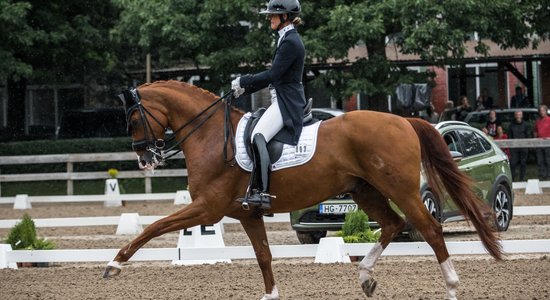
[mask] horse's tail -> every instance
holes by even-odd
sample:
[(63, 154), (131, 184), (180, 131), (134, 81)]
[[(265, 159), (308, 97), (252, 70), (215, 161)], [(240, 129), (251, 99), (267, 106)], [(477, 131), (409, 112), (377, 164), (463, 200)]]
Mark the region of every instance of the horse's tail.
[(429, 186), (433, 189), (438, 199), (442, 199), (441, 197), (442, 185), (465, 217), (471, 221), (476, 229), (483, 244), (491, 256), (500, 261), (503, 254), (502, 247), (498, 239), (492, 226), (488, 222), (487, 215), (495, 217), (492, 209), (477, 197), (471, 188), (472, 184), (472, 180), (466, 175), (460, 171), (451, 156), (447, 146), (439, 133), (432, 125), (425, 121), (420, 119), (407, 119), (415, 130), (420, 142), (421, 150), (421, 158)]

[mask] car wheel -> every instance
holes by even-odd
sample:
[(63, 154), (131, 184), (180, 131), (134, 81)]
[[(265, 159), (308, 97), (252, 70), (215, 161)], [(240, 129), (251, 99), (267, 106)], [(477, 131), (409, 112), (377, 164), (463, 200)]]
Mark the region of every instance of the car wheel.
[[(426, 189), (422, 195), (422, 200), (424, 205), (430, 214), (439, 222), (441, 214), (439, 204), (436, 198), (432, 192)], [(416, 228), (412, 227), (409, 231), (409, 238), (414, 241), (424, 241), (424, 239), (420, 232)]]
[(321, 238), (322, 238), (326, 237), (327, 233), (327, 231), (296, 231), (297, 237), (301, 244), (318, 244)]
[(505, 231), (508, 229), (512, 216), (512, 203), (510, 193), (506, 187), (501, 184), (499, 184), (494, 194), (493, 204), (493, 209), (495, 213), (496, 220), (495, 220), (498, 231)]

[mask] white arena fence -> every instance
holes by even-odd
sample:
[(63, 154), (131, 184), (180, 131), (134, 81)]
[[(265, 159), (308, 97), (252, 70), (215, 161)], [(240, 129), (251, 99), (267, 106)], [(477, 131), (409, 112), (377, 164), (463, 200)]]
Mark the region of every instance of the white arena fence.
[[(91, 217), (59, 218), (38, 218), (33, 220), (37, 228), (60, 227), (78, 227), (101, 226), (117, 225), (120, 227), (125, 215), (133, 215), (137, 216), (137, 224), (142, 225), (149, 225), (165, 216), (140, 216), (136, 213), (131, 213), (129, 214), (123, 214), (119, 216)], [(264, 217), (264, 223), (290, 223), (290, 218), (288, 213), (281, 213), (276, 215), (275, 213), (273, 217)], [(2, 229), (11, 228), (21, 220), (19, 219), (9, 219), (7, 220), (0, 220), (0, 228)], [(229, 217), (225, 217), (218, 223), (223, 224), (236, 224), (240, 221)], [(550, 215), (550, 207), (549, 205), (548, 210)]]
[[(8, 174), (0, 174), (0, 187), (2, 182), (17, 182), (40, 181), (63, 180), (67, 181), (67, 195), (73, 195), (74, 190), (73, 186), (73, 182), (77, 180), (89, 180), (108, 179), (107, 169), (103, 172), (74, 172), (74, 164), (87, 162), (127, 161), (136, 160), (136, 156), (134, 152), (117, 152), (113, 153), (90, 153), (68, 154), (39, 155), (21, 156), (0, 156), (0, 167), (6, 165), (40, 164), (57, 163), (66, 163), (66, 172), (50, 173)], [(145, 170), (131, 171), (120, 171), (117, 177), (122, 179), (131, 178), (143, 178), (145, 182), (145, 192), (148, 194), (152, 192), (152, 187), (151, 178), (160, 177), (187, 177), (187, 169), (158, 169), (153, 172)], [(550, 147), (550, 139), (516, 139), (512, 140), (498, 140), (494, 142), (501, 147), (509, 148), (526, 147), (530, 148), (543, 147)], [(529, 182), (519, 182), (514, 184), (513, 189), (527, 189)], [(544, 188), (550, 188), (550, 181), (545, 181), (540, 183), (537, 187)], [(12, 197), (8, 197), (8, 199), (0, 198), (0, 204), (12, 201)], [(180, 153), (170, 159), (184, 159), (184, 155)], [(62, 202), (71, 202), (68, 198), (56, 197)], [(73, 198), (78, 201), (80, 198)]]
[[(109, 195), (102, 194), (92, 195), (63, 195), (41, 196), (26, 196), (26, 197), (30, 203), (68, 203), (91, 202), (104, 202), (115, 198), (122, 201), (173, 201), (176, 197), (176, 193), (141, 193), (137, 194), (131, 194)], [(16, 200), (16, 197), (0, 197), (0, 204), (14, 204)]]
[[(112, 226), (117, 225), (119, 228), (125, 225), (121, 223), (125, 220), (124, 216), (131, 215), (136, 216), (137, 220), (136, 224), (141, 225), (149, 225), (165, 216), (140, 216), (136, 213), (125, 213), (120, 216), (88, 217), (62, 218), (38, 218), (33, 220), (37, 228), (60, 227), (78, 227), (101, 226)], [(550, 215), (550, 206), (516, 206), (515, 205), (513, 215), (516, 216)], [(290, 223), (290, 218), (289, 213), (274, 214), (274, 217), (264, 217), (264, 223)], [(4, 229), (11, 228), (21, 220), (19, 219), (8, 219), (6, 220), (0, 220), (0, 229)], [(225, 217), (219, 222), (221, 225), (226, 224), (239, 224), (238, 220), (229, 217)]]
[[(324, 238), (319, 245), (274, 245), (270, 246), (273, 258), (314, 258), (317, 263), (349, 262), (349, 256), (365, 256), (373, 246), (373, 243), (346, 244), (339, 238)], [(70, 262), (109, 262), (117, 253), (119, 249), (39, 250), (20, 250), (12, 251), (8, 245), (0, 245), (0, 268), (15, 267), (15, 262), (49, 262), (53, 263)], [(144, 248), (137, 251), (130, 261), (164, 261), (201, 260), (246, 259), (255, 259), (254, 249), (250, 246), (230, 246), (232, 247), (198, 248)], [(502, 242), (503, 249), (506, 254), (550, 253), (550, 240), (506, 240)], [(399, 242), (390, 244), (381, 255), (388, 256), (418, 256), (433, 255), (433, 251), (426, 242), (415, 242), (407, 243)], [(446, 242), (448, 250), (451, 255), (488, 255), (480, 241), (466, 241), (464, 242)], [(342, 258), (322, 259), (327, 253), (340, 254)]]
[[(66, 163), (66, 172), (46, 173), (12, 174), (0, 174), (0, 183), (5, 182), (51, 181), (56, 180), (65, 180), (67, 183), (67, 195), (72, 195), (74, 191), (73, 185), (73, 181), (78, 180), (89, 180), (106, 179), (110, 178), (106, 170), (103, 172), (74, 172), (74, 163), (93, 162), (124, 161), (136, 161), (137, 167), (137, 155), (133, 152), (116, 152), (114, 153), (89, 153), (67, 154), (38, 155), (20, 156), (0, 156), (0, 166), (7, 165), (41, 164), (62, 163)], [(152, 189), (152, 185), (151, 178), (160, 177), (187, 177), (187, 169), (158, 169), (153, 172), (148, 170), (128, 171), (119, 171), (117, 178), (127, 179), (128, 178), (143, 178), (145, 182), (145, 193), (151, 193)], [(169, 159), (183, 159), (184, 157), (181, 152)]]

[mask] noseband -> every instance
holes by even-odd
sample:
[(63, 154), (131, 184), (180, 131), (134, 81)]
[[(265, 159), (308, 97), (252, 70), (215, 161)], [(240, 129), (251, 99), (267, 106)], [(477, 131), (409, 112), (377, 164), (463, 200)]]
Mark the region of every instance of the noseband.
[[(173, 136), (166, 140), (162, 139), (156, 137), (147, 115), (151, 117), (155, 122), (163, 128), (165, 132), (168, 130), (147, 108), (142, 105), (140, 95), (138, 90), (135, 88), (130, 90), (126, 90), (118, 96), (124, 104), (126, 108), (127, 131), (129, 135), (132, 129), (130, 123), (130, 119), (134, 111), (138, 110), (140, 114), (141, 122), (143, 126), (144, 134), (144, 139), (132, 142), (132, 149), (135, 151), (148, 151), (158, 163), (162, 162), (182, 151), (178, 146), (182, 143), (212, 117), (217, 110), (222, 107), (217, 105), (221, 103), (225, 103), (224, 137), (224, 159), (228, 162), (233, 160), (235, 153), (233, 129), (230, 117), (230, 109), (233, 98), (233, 93), (231, 92), (219, 98), (186, 123), (173, 132)], [(165, 150), (166, 145), (174, 141), (177, 133), (201, 118), (205, 114), (207, 115), (199, 122), (183, 137), (175, 142)], [(233, 157), (227, 160), (227, 145), (230, 141), (233, 146)], [(175, 151), (166, 156), (165, 152)], [(207, 112), (216, 106), (217, 107), (208, 113)]]

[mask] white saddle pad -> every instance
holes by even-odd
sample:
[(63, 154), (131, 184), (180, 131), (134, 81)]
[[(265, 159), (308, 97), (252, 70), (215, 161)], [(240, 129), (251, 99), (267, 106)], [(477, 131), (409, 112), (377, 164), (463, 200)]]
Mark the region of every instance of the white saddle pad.
[[(271, 166), (273, 171), (301, 165), (306, 163), (313, 157), (316, 147), (318, 129), (321, 123), (322, 122), (317, 122), (312, 125), (303, 128), (298, 144), (295, 146), (285, 144), (280, 159)], [(238, 124), (236, 135), (236, 160), (239, 166), (246, 171), (251, 172), (253, 166), (253, 162), (247, 153), (244, 143), (244, 134), (245, 128), (252, 114), (247, 112), (241, 119)]]

